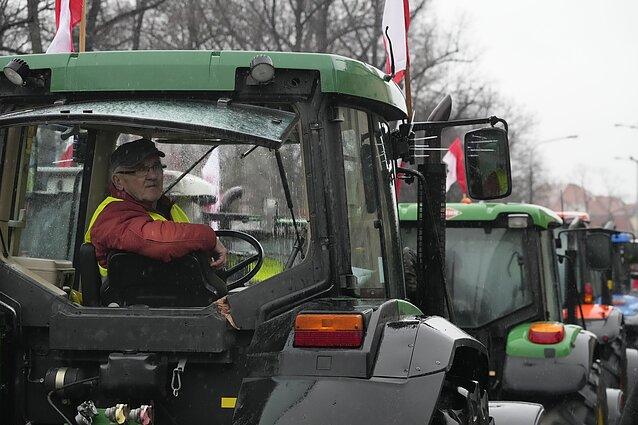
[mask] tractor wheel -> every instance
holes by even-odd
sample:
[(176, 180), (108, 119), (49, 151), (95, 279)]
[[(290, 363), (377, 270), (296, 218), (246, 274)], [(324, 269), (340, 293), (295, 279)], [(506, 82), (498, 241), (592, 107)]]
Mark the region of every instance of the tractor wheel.
[(602, 347), (601, 354), (602, 377), (608, 387), (620, 389), (626, 392), (627, 384), (627, 365), (626, 344), (619, 337), (610, 343)]
[(601, 377), (601, 368), (598, 361), (592, 365), (587, 383), (578, 393), (571, 395), (563, 396), (561, 401), (552, 405), (546, 405), (546, 414), (542, 421), (542, 425), (583, 425), (615, 425), (609, 423), (608, 418), (607, 394), (605, 382)]

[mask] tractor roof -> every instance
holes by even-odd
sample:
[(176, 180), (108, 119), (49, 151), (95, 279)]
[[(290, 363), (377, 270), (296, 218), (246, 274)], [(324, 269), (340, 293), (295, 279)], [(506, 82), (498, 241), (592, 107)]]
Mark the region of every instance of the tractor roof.
[[(549, 209), (541, 206), (531, 204), (509, 203), (481, 203), (472, 204), (452, 203), (446, 204), (446, 219), (450, 221), (460, 222), (461, 221), (494, 221), (502, 214), (526, 214), (532, 218), (534, 225), (538, 226), (545, 229), (559, 226), (562, 224), (562, 220), (556, 213)], [(401, 221), (416, 221), (417, 213), (416, 204), (412, 203), (410, 204), (399, 204), (399, 217)]]
[[(249, 68), (251, 60), (258, 54), (265, 54), (271, 57), (276, 69), (317, 70), (320, 75), (322, 92), (340, 94), (370, 99), (390, 106), (394, 116), (406, 117), (406, 107), (404, 95), (395, 83), (384, 81), (382, 72), (372, 66), (359, 61), (331, 54), (239, 51), (119, 51), (115, 52), (88, 52), (84, 53), (23, 55), (18, 58), (25, 60), (32, 70), (50, 69), (51, 74), (50, 93), (79, 92), (218, 91), (228, 92), (235, 89), (236, 68)], [(0, 57), (0, 68), (4, 66), (16, 56)], [(0, 73), (0, 80), (4, 78)]]

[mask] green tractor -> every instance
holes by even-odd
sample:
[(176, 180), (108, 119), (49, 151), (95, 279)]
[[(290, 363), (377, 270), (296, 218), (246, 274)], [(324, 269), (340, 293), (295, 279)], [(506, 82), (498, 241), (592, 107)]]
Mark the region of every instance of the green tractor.
[[(395, 193), (398, 159), (414, 160), (416, 133), (426, 133), (436, 154), (403, 177), (418, 179), (429, 228), (444, 228), (443, 217), (429, 213), (441, 210), (445, 177), (438, 152), (441, 130), (449, 126), (491, 124), (466, 135), (471, 184), (487, 198), (505, 196), (511, 188), (489, 186), (482, 173), (510, 171), (506, 132), (495, 118), (448, 122), (451, 105), (448, 97), (425, 123), (408, 123), (404, 97), (391, 78), (361, 62), (333, 55), (271, 52), (148, 51), (39, 55), (0, 58), (0, 248), (0, 406), (3, 424), (335, 424), (401, 423), (406, 424), (537, 424), (544, 409), (539, 404), (488, 403), (489, 372), (487, 351), (481, 343), (446, 320), (444, 285), (440, 282), (435, 291), (419, 285), (420, 300), (406, 302)], [(166, 191), (193, 201), (191, 219), (212, 225), (235, 257), (227, 269), (212, 271), (200, 252), (167, 263), (155, 262), (134, 253), (115, 252), (108, 259), (108, 279), (99, 277), (93, 246), (83, 238), (93, 212), (104, 198), (109, 179), (109, 157), (117, 145), (141, 136), (151, 138), (166, 155), (167, 168), (177, 171)], [(440, 240), (426, 235), (421, 252), (434, 252), (440, 276), (443, 264)], [(190, 180), (193, 185), (204, 177), (213, 187), (209, 194), (174, 186)], [(73, 140), (73, 168), (57, 174), (65, 150)]]
[(631, 303), (633, 296), (624, 296), (622, 287), (629, 286), (629, 269), (624, 251), (629, 249), (624, 242), (613, 243), (624, 236), (621, 232), (589, 227), (589, 218), (586, 213), (572, 212), (562, 212), (558, 214), (563, 218), (563, 227), (555, 229), (558, 254), (564, 259), (559, 265), (559, 272), (564, 277), (561, 281), (567, 307), (564, 317), (568, 323), (579, 324), (596, 335), (599, 343), (603, 377), (609, 387), (618, 388), (626, 392), (636, 385), (638, 371), (638, 351), (633, 348), (627, 348), (627, 318), (632, 319)]
[[(621, 390), (607, 388), (601, 374), (599, 351), (595, 335), (579, 326), (563, 322), (558, 269), (558, 259), (554, 245), (553, 229), (560, 227), (563, 221), (552, 211), (536, 205), (516, 204), (479, 203), (475, 204), (446, 204), (446, 273), (449, 293), (454, 309), (455, 324), (482, 342), (490, 352), (490, 398), (500, 400), (519, 399), (542, 403), (547, 411), (543, 424), (615, 424), (620, 417)], [(415, 247), (417, 220), (414, 204), (399, 204), (403, 242), (409, 247)]]

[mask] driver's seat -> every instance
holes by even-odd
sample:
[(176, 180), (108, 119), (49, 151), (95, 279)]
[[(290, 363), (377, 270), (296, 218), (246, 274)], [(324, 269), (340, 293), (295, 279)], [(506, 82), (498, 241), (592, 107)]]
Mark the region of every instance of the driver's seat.
[(108, 258), (108, 280), (102, 285), (101, 294), (101, 305), (107, 305), (114, 303), (121, 307), (136, 305), (145, 305), (149, 307), (201, 307), (206, 306), (227, 294), (226, 283), (209, 267), (209, 257), (201, 253), (192, 253), (168, 263), (163, 262), (129, 252), (116, 251), (111, 253)]

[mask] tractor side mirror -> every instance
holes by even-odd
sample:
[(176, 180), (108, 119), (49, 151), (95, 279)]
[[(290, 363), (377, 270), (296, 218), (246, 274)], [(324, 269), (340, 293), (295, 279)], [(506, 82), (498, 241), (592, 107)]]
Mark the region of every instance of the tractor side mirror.
[(608, 233), (600, 232), (588, 232), (586, 238), (586, 260), (588, 265), (595, 270), (607, 270), (611, 268), (612, 262), (612, 244), (610, 235)]
[(467, 180), (469, 196), (474, 199), (485, 200), (504, 198), (511, 194), (512, 186), (509, 149), (507, 132), (501, 128), (489, 127), (468, 132), (465, 136), (464, 151), (466, 176)]

